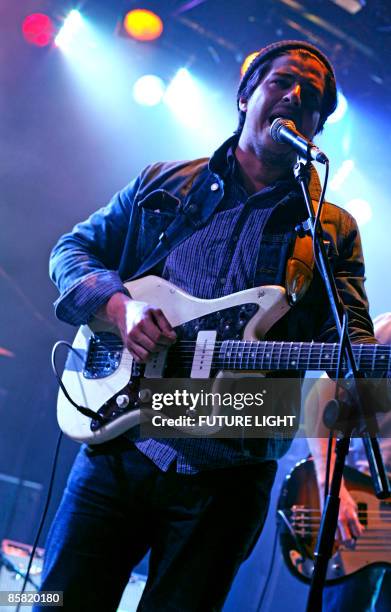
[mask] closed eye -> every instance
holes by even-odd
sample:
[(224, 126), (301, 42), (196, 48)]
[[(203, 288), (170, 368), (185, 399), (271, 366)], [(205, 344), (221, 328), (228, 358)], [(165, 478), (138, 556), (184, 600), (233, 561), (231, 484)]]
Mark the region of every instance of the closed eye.
[(276, 78), (271, 80), (271, 84), (272, 83), (279, 85), (282, 88), (286, 88), (290, 86), (290, 82), (286, 79), (278, 78)]

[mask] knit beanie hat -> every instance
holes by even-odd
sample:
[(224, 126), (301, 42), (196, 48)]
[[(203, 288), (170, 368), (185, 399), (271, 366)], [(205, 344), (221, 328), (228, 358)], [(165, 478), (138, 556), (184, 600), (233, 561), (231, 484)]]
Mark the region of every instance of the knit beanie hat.
[(332, 64), (325, 54), (309, 42), (296, 40), (283, 40), (271, 44), (261, 49), (259, 53), (249, 65), (240, 82), (237, 94), (237, 104), (239, 109), (239, 100), (243, 93), (250, 78), (260, 66), (274, 57), (293, 50), (306, 50), (318, 58), (321, 63), (325, 66), (329, 74), (329, 85), (322, 115), (324, 115), (324, 121), (335, 109), (337, 104), (336, 81), (334, 70)]

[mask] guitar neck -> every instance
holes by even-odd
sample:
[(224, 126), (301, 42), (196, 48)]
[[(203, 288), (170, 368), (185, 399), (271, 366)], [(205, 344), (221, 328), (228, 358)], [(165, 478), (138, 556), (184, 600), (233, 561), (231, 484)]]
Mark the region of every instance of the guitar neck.
[[(221, 343), (218, 359), (222, 368), (231, 369), (256, 370), (318, 370), (337, 371), (339, 344), (327, 343), (314, 343), (292, 342), (266, 341), (261, 342), (228, 340)], [(363, 344), (355, 344), (352, 349), (358, 368), (364, 372), (376, 372), (383, 373), (390, 369), (391, 346), (387, 345)], [(342, 367), (341, 374), (346, 371), (346, 363), (344, 359)]]

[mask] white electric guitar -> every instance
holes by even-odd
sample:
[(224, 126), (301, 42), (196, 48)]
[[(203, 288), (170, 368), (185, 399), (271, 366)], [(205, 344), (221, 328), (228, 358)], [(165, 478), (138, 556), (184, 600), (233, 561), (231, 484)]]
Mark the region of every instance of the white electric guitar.
[[(97, 414), (97, 419), (87, 417), (76, 410), (60, 388), (57, 407), (58, 422), (63, 432), (75, 440), (92, 444), (100, 444), (120, 435), (140, 423), (140, 379), (187, 378), (201, 379), (217, 377), (222, 371), (254, 372), (280, 370), (335, 370), (337, 365), (338, 344), (267, 341), (260, 340), (267, 332), (290, 308), (283, 288), (279, 286), (265, 286), (249, 289), (216, 299), (206, 300), (196, 298), (157, 276), (148, 276), (125, 284), (133, 299), (143, 301), (161, 309), (176, 332), (178, 340), (170, 348), (156, 354), (144, 365), (137, 364), (114, 329), (97, 320), (79, 329), (68, 357), (61, 380), (73, 401)], [(362, 344), (353, 347), (358, 367), (364, 371), (386, 371), (390, 365), (390, 346)]]

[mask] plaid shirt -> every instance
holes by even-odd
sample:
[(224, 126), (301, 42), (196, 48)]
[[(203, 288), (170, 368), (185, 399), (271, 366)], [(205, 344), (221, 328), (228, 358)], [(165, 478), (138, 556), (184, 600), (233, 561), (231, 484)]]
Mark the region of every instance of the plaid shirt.
[[(267, 221), (278, 203), (292, 187), (291, 183), (282, 181), (249, 197), (237, 177), (237, 167), (235, 158), (231, 148), (228, 153), (228, 170), (225, 176), (225, 195), (218, 208), (207, 224), (198, 229), (170, 253), (166, 260), (163, 272), (163, 277), (194, 296), (205, 299), (220, 297), (254, 286), (256, 272), (258, 265), (260, 239)], [(192, 474), (204, 469), (254, 463), (279, 456), (277, 449), (281, 444), (289, 446), (288, 440), (255, 440), (258, 446), (256, 455), (252, 454), (244, 444), (242, 439), (177, 438), (160, 440), (151, 439), (135, 441), (137, 448), (148, 457), (161, 469), (165, 472), (176, 459), (176, 469), (179, 473)]]

